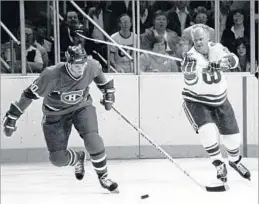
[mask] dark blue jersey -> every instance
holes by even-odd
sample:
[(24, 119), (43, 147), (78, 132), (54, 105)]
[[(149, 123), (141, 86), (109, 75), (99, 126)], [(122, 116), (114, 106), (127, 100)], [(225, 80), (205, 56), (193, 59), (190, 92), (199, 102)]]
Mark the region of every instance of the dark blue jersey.
[(105, 83), (106, 81), (102, 71), (102, 68), (99, 62), (93, 59), (88, 59), (87, 62), (86, 68), (83, 75), (79, 78), (75, 78), (71, 73), (68, 67), (69, 65), (66, 63), (60, 63), (54, 66), (51, 66), (45, 69), (35, 81), (31, 85), (25, 92), (30, 92), (34, 99), (41, 97), (44, 97), (43, 104), (43, 110), (44, 114), (49, 115), (65, 114), (75, 110), (82, 107), (92, 104), (92, 99), (89, 93), (89, 86), (96, 77), (99, 83)]

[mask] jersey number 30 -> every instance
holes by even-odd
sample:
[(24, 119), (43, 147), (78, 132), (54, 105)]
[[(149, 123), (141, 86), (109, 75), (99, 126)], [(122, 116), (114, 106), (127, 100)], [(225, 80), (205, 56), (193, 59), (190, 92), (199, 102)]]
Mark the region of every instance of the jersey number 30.
[(216, 84), (220, 82), (222, 78), (221, 73), (217, 71), (212, 71), (208, 72), (206, 67), (204, 70), (203, 68), (203, 75), (202, 73), (203, 81), (207, 84), (211, 84), (215, 83)]

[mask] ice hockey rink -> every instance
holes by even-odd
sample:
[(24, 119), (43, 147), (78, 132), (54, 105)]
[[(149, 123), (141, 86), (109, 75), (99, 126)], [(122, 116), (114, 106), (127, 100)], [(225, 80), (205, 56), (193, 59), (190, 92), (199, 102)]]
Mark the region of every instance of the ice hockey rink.
[[(234, 171), (228, 165), (228, 170), (229, 174), (228, 179), (229, 190), (225, 192), (206, 192), (192, 181), (169, 161), (165, 159), (129, 160), (112, 160), (108, 161), (110, 177), (118, 182), (120, 194), (112, 194), (101, 188), (90, 162), (87, 160), (85, 178), (81, 181), (76, 180), (74, 176), (73, 167), (57, 168), (48, 163), (22, 164), (3, 164), (1, 168), (1, 204), (80, 204), (82, 203), (89, 204), (183, 204), (188, 203), (209, 204), (258, 204), (258, 158), (244, 158), (244, 164), (250, 169), (252, 174), (251, 181), (244, 180)], [(215, 171), (208, 158), (190, 159), (176, 159), (176, 162), (201, 184), (208, 185), (216, 184)], [(143, 194), (148, 194), (150, 198), (140, 199)]]

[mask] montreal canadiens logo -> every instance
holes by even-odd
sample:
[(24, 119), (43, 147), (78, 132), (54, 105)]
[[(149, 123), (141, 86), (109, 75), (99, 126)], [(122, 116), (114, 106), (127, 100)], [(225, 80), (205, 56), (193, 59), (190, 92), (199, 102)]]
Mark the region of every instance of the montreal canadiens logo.
[(73, 91), (69, 92), (65, 93), (67, 92), (61, 94), (61, 101), (67, 104), (72, 105), (76, 104), (82, 100), (83, 96), (83, 90), (79, 90), (77, 91)]

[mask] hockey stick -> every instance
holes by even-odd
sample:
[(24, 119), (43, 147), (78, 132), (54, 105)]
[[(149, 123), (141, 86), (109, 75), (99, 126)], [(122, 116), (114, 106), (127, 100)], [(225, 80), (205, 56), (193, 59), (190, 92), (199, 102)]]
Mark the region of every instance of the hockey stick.
[(203, 189), (209, 192), (221, 192), (226, 191), (229, 189), (228, 185), (224, 184), (217, 186), (205, 186), (201, 184), (197, 181), (191, 176), (190, 176), (188, 172), (187, 172), (178, 165), (170, 155), (166, 152), (150, 138), (140, 129), (135, 125), (132, 123), (122, 114), (114, 107), (111, 108), (119, 115), (130, 125), (137, 131), (153, 146), (164, 156), (170, 161), (181, 171), (191, 179), (192, 181)]

